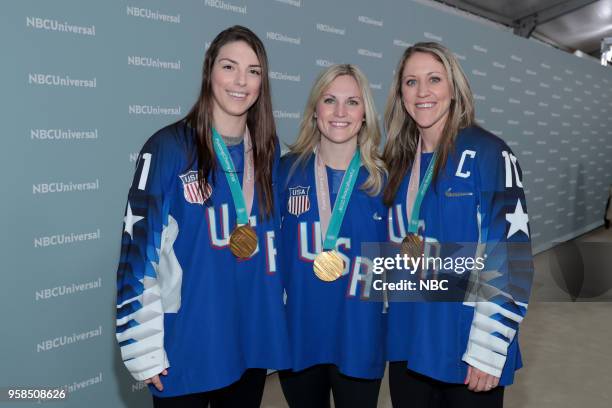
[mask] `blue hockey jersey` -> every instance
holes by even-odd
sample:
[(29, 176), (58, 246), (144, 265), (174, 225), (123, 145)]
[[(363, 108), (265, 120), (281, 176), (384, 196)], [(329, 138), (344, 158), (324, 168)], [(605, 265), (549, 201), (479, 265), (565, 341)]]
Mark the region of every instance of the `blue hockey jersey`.
[[(385, 366), (384, 341), (386, 319), (381, 302), (369, 300), (372, 276), (370, 260), (361, 256), (361, 244), (365, 242), (386, 242), (385, 217), (386, 210), (379, 196), (371, 197), (359, 188), (369, 176), (365, 167), (361, 166), (338, 236), (336, 247), (345, 262), (345, 269), (342, 277), (332, 282), (325, 282), (318, 279), (313, 272), (313, 261), (322, 248), (322, 240), (315, 183), (314, 153), (302, 167), (301, 163), (290, 176), (290, 170), (296, 159), (295, 155), (289, 154), (281, 159), (280, 181), (282, 189), (280, 204), (282, 216), (282, 268), (287, 294), (287, 310), (293, 370), (298, 371), (317, 364), (335, 364), (344, 375), (369, 379), (382, 378)], [(330, 174), (330, 199), (332, 206), (338, 192), (333, 189), (333, 174)]]
[[(126, 367), (138, 381), (150, 378), (168, 367), (168, 375), (161, 377), (164, 387), (163, 393), (150, 386), (152, 393), (162, 398), (217, 389), (235, 382), (247, 368), (272, 368), (281, 369), (289, 367), (288, 341), (283, 301), (283, 291), (278, 270), (276, 244), (280, 226), (278, 210), (269, 218), (263, 221), (259, 214), (256, 190), (250, 221), (258, 236), (258, 248), (251, 258), (238, 261), (229, 250), (229, 236), (236, 223), (236, 214), (228, 183), (219, 164), (211, 188), (203, 193), (197, 188), (197, 168), (187, 153), (195, 150), (195, 132), (183, 125), (171, 125), (159, 131), (148, 140), (140, 153), (133, 182), (129, 192), (117, 278), (117, 324), (116, 335)], [(242, 177), (244, 143), (229, 148), (241, 183)], [(276, 182), (278, 159), (276, 155), (273, 178)]]
[[(388, 356), (389, 361), (407, 360), (409, 369), (448, 383), (463, 383), (467, 373), (468, 364), (500, 378), (500, 386), (513, 383), (514, 372), (522, 366), (517, 335), (519, 324), (525, 316), (533, 272), (527, 213), (520, 167), (510, 148), (499, 138), (478, 127), (471, 127), (461, 131), (456, 138), (454, 151), (450, 154), (444, 167), (426, 192), (419, 214), (419, 235), (424, 236), (426, 242), (449, 243), (479, 243), (484, 250), (485, 268), (478, 273), (479, 284), (492, 290), (495, 295), (485, 301), (471, 302), (391, 302), (389, 309)], [(399, 189), (394, 202), (388, 213), (388, 239), (392, 242), (400, 242), (408, 229), (406, 214), (406, 194), (410, 172), (410, 168)], [(433, 154), (421, 155), (421, 179)]]

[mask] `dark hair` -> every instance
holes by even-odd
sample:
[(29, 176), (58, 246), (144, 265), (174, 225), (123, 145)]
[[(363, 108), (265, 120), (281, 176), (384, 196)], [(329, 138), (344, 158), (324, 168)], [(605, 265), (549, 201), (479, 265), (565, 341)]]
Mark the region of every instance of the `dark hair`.
[(251, 136), (253, 152), (255, 183), (259, 205), (259, 212), (262, 217), (268, 217), (273, 211), (272, 171), (277, 141), (277, 135), (272, 110), (270, 86), (268, 76), (268, 61), (264, 46), (256, 34), (246, 27), (235, 25), (224, 30), (215, 37), (205, 55), (201, 88), (198, 99), (185, 118), (185, 122), (195, 130), (196, 138), (196, 156), (198, 171), (198, 183), (201, 191), (206, 191), (209, 176), (215, 177), (216, 163), (212, 137), (213, 115), (212, 117), (213, 97), (211, 81), (213, 66), (221, 48), (228, 43), (243, 41), (254, 51), (261, 67), (261, 87), (258, 98), (248, 111), (247, 116), (247, 124)]

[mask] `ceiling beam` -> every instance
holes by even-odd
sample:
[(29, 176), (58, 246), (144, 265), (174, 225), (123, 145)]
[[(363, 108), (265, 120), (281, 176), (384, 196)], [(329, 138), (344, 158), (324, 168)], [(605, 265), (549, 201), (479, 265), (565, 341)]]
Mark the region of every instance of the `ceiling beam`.
[(493, 21), (502, 24), (509, 26), (514, 26), (513, 20), (507, 17), (481, 8), (473, 5), (465, 1), (461, 0), (435, 0), (440, 3), (448, 5), (459, 9), (479, 16)]
[(568, 0), (556, 5), (542, 9), (519, 18), (511, 25), (514, 26), (514, 33), (523, 37), (529, 37), (538, 25), (544, 24), (550, 21), (563, 16), (586, 6), (597, 1), (598, 0)]

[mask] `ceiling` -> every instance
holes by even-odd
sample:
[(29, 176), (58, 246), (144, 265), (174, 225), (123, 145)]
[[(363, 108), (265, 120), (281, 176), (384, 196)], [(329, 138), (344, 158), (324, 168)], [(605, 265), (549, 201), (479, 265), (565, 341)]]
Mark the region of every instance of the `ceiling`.
[(436, 0), (436, 1), (485, 18), (512, 28), (516, 34), (525, 37), (532, 37), (569, 52), (581, 51), (599, 59), (601, 50), (601, 40), (606, 37), (612, 37), (612, 0), (515, 0), (511, 1), (497, 0)]

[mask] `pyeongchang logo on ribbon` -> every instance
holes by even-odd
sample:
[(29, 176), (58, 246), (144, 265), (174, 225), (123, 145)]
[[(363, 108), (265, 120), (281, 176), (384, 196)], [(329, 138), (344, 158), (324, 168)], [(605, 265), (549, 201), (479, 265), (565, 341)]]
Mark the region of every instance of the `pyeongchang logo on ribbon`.
[(92, 79), (77, 79), (71, 78), (67, 75), (63, 76), (51, 74), (29, 73), (28, 76), (28, 83), (33, 85), (56, 86), (62, 87), (97, 88), (97, 80), (95, 77)]
[(41, 18), (42, 17), (26, 17), (26, 27), (31, 27), (31, 28), (44, 30), (70, 33), (79, 35), (94, 36), (96, 35), (95, 25), (87, 26), (74, 25), (67, 22), (59, 22), (58, 20)]
[(247, 6), (238, 6), (225, 2), (221, 0), (204, 0), (204, 5), (210, 7), (219, 9), (236, 13), (243, 14), (247, 14)]

